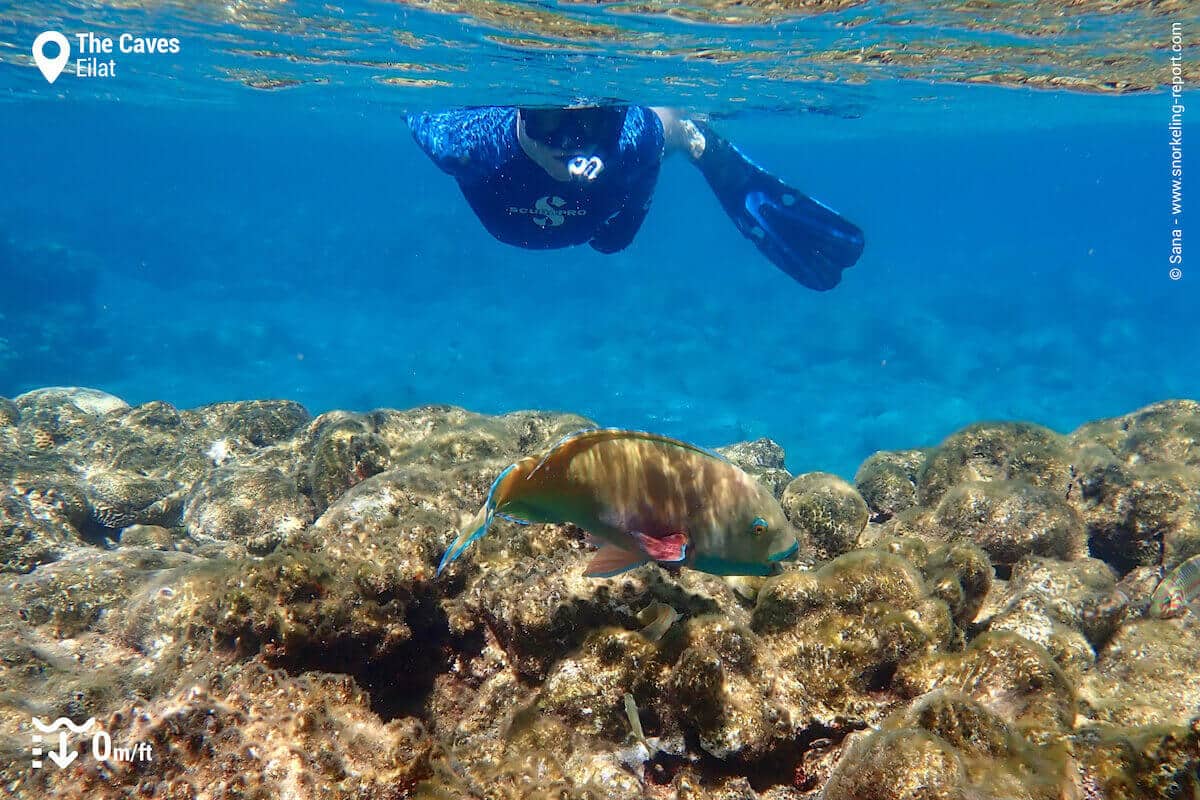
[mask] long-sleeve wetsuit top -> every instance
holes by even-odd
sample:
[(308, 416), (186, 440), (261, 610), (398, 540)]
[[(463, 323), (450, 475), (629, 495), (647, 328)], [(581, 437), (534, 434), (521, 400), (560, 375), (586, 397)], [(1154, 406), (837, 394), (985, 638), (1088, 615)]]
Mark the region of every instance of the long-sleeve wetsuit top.
[(410, 115), (407, 120), (418, 144), (442, 170), (457, 179), (464, 196), (489, 233), (505, 243), (532, 249), (557, 248), (589, 242), (595, 249), (607, 253), (619, 251), (631, 242), (648, 211), (663, 155), (664, 141), (662, 123), (650, 108), (630, 106), (615, 154), (604, 154), (604, 169), (592, 182), (557, 181), (525, 154), (518, 141), (515, 107), (480, 107)]

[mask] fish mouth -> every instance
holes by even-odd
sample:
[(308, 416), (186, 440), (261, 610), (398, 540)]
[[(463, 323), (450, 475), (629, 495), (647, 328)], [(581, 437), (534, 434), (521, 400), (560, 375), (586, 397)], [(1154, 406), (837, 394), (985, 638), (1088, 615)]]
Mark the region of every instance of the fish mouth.
[(799, 548), (799, 541), (794, 541), (791, 546), (784, 550), (770, 555), (768, 557), (768, 562), (778, 562), (787, 559), (796, 553)]

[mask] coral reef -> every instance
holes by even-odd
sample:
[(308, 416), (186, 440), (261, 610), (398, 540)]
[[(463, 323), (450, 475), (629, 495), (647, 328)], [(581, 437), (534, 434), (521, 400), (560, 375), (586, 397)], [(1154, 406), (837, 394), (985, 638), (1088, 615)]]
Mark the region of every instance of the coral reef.
[(780, 502), (790, 521), (807, 536), (817, 557), (821, 560), (827, 560), (854, 549), (868, 522), (869, 514), (867, 504), (854, 487), (839, 477), (825, 473), (808, 473), (797, 477), (786, 486)]
[(312, 502), (298, 490), (295, 482), (277, 468), (248, 466), (217, 468), (196, 482), (186, 500), (182, 521), (193, 537), (212, 541), (233, 540), (244, 546), (251, 554), (264, 555), (297, 536), (313, 521)]
[(871, 510), (873, 521), (882, 522), (917, 504), (917, 479), (925, 462), (926, 452), (921, 450), (879, 452), (866, 459), (855, 474), (855, 487)]
[[(1200, 672), (1195, 667), (1200, 621), (1193, 613), (1157, 620), (1144, 614), (1161, 571), (1199, 551), (1200, 404), (1175, 400), (1061, 435), (1024, 422), (974, 424), (932, 449), (876, 453), (850, 482), (819, 471), (791, 477), (779, 446), (766, 439), (729, 445), (720, 452), (771, 488), (806, 541), (800, 557), (766, 578), (731, 578), (648, 565), (606, 580), (582, 577), (591, 549), (572, 525), (521, 525), (505, 520), (439, 577), (437, 559), (506, 465), (589, 423), (578, 417), (530, 411), (489, 417), (446, 406), (319, 415), (285, 401), (226, 403), (183, 411), (159, 402), (134, 407), (96, 390), (55, 388), (0, 402), (0, 572), (0, 751), (0, 782), (17, 798), (614, 798), (825, 800), (916, 798), (1175, 798), (1200, 792)], [(32, 719), (60, 718), (95, 719), (122, 756), (99, 757), (83, 735), (70, 737), (79, 757), (63, 768), (31, 769)], [(133, 758), (143, 742), (153, 759)]]

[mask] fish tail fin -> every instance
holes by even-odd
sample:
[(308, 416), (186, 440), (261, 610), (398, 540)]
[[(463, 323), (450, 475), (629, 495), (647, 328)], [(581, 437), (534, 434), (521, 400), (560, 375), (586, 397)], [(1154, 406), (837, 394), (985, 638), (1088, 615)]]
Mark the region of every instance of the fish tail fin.
[(497, 476), (490, 488), (484, 505), (456, 537), (444, 554), (436, 571), (440, 575), (448, 565), (459, 557), (471, 543), (486, 534), (498, 513), (498, 508), (511, 498), (521, 462), (509, 466)]

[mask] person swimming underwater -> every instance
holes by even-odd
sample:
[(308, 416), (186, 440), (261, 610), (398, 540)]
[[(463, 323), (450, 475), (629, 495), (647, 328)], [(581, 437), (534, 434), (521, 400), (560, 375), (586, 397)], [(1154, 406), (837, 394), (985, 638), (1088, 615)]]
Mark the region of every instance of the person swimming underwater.
[(840, 282), (842, 271), (856, 263), (865, 245), (862, 230), (835, 212), (766, 172), (704, 122), (687, 119), (667, 109), (622, 105), (561, 108), (476, 107), (408, 115), (408, 121), (416, 142), (439, 168), (456, 179), (468, 203), (488, 231), (501, 242), (529, 249), (559, 248), (586, 243), (601, 253), (619, 252), (632, 242), (648, 211), (664, 156), (681, 151), (700, 169), (728, 216), (768, 259), (798, 282), (814, 290), (830, 290)]

